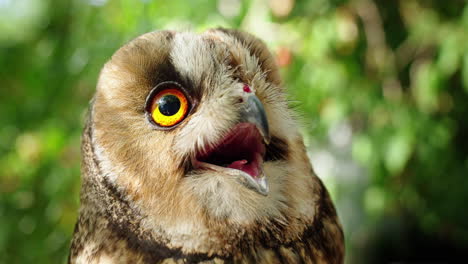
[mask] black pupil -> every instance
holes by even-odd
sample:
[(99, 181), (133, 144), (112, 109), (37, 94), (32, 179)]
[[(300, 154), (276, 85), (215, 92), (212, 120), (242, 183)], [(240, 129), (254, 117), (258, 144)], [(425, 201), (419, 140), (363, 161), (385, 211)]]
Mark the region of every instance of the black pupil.
[(159, 111), (164, 115), (166, 116), (170, 116), (174, 115), (179, 111), (180, 107), (180, 100), (174, 95), (165, 95), (159, 99), (158, 104)]

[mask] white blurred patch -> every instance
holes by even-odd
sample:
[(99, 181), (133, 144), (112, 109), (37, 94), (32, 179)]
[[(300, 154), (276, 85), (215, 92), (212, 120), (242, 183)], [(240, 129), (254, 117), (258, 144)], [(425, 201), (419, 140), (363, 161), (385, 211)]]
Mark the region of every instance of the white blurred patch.
[(352, 134), (352, 130), (350, 124), (347, 122), (341, 122), (330, 129), (328, 133), (328, 136), (333, 146), (342, 148), (348, 146), (351, 142)]
[(311, 161), (313, 165), (315, 171), (320, 178), (324, 179), (329, 178), (334, 176), (334, 169), (336, 165), (336, 160), (332, 153), (326, 150), (320, 150), (317, 152), (311, 153), (309, 152), (308, 154)]
[(0, 8), (2, 8), (7, 7), (11, 4), (12, 0), (0, 0)]
[(217, 4), (217, 8), (220, 13), (224, 16), (228, 18), (231, 18), (236, 16), (239, 15), (241, 8), (241, 1), (237, 0), (219, 0)]

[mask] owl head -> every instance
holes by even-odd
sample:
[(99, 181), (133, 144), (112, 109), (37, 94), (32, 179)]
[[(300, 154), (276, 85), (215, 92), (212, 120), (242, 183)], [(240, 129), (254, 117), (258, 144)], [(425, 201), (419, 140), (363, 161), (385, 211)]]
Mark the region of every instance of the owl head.
[[(318, 199), (314, 189), (320, 186), (311, 178), (312, 169), (307, 158), (294, 113), (290, 110), (274, 59), (263, 43), (252, 35), (234, 30), (217, 29), (198, 34), (186, 32), (159, 31), (142, 35), (119, 49), (102, 69), (91, 108), (87, 132), (93, 150), (84, 149), (85, 153), (92, 152), (83, 160), (96, 166), (85, 166), (84, 188), (95, 182), (105, 182), (120, 202), (103, 204), (95, 197), (92, 202), (108, 209), (116, 222), (137, 221), (140, 228), (168, 240), (171, 245), (184, 248), (206, 247), (213, 249), (218, 240), (212, 238), (222, 234), (225, 239), (270, 226), (283, 226), (285, 233), (298, 234), (303, 231), (302, 225), (313, 220), (315, 207), (313, 201)], [(125, 214), (118, 210), (126, 203)]]

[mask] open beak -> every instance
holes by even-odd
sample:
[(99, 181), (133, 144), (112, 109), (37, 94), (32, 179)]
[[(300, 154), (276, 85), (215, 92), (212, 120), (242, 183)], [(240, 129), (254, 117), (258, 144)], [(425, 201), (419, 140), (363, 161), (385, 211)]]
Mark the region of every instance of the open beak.
[(233, 176), (243, 185), (263, 195), (268, 195), (268, 186), (266, 177), (263, 170), (263, 162), (266, 150), (266, 146), (270, 141), (270, 136), (268, 123), (265, 111), (261, 102), (254, 94), (250, 94), (244, 99), (245, 104), (241, 106), (238, 123), (213, 147), (198, 154), (193, 162), (196, 168), (215, 170), (228, 175)]

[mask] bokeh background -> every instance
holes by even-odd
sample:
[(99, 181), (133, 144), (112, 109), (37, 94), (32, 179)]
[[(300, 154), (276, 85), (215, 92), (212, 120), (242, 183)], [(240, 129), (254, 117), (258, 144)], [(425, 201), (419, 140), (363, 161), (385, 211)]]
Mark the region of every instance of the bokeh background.
[(89, 101), (93, 94), (99, 70), (117, 48), (142, 33), (159, 29), (200, 30), (218, 26), (238, 28), (251, 32), (264, 40), (276, 56), (293, 106), (301, 112), (305, 124), (303, 132), (312, 162), (333, 196), (346, 233), (347, 263), (448, 263), (465, 256), (468, 249), (468, 77), (468, 6), (465, 0), (308, 0), (216, 0), (169, 1), (126, 0), (0, 0), (0, 263), (65, 263), (79, 203), (80, 135)]

